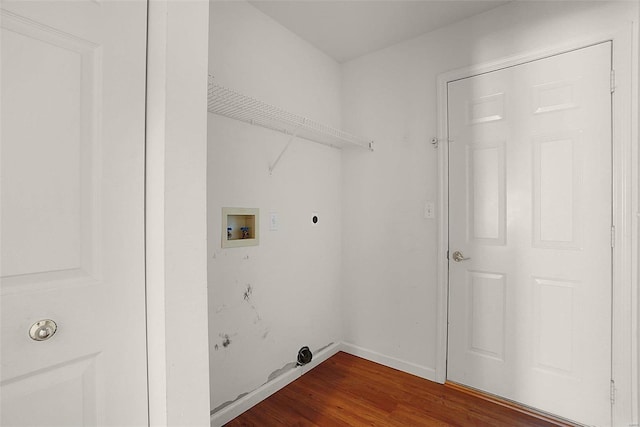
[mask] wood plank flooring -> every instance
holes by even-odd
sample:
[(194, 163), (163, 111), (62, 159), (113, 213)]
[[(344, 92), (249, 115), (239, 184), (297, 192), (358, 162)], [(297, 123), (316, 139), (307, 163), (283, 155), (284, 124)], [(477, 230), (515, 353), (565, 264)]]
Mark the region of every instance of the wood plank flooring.
[(306, 374), (227, 424), (228, 427), (245, 426), (316, 426), (322, 427), (339, 426), (454, 426), (537, 427), (562, 425), (541, 420), (444, 385), (437, 384), (403, 372), (344, 353), (340, 352)]

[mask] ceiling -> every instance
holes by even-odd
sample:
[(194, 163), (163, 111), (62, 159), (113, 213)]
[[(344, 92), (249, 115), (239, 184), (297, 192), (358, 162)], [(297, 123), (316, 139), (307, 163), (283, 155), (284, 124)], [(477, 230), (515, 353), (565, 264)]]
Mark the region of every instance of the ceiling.
[(507, 3), (507, 1), (461, 0), (274, 0), (255, 0), (249, 2), (264, 13), (339, 62), (344, 62), (363, 55), (434, 30)]

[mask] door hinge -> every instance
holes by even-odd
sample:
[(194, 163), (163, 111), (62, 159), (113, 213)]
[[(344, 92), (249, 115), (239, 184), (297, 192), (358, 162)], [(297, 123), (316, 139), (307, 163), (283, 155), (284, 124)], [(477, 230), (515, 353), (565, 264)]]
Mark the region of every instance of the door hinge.
[(453, 142), (453, 140), (448, 138), (444, 139), (441, 139), (437, 137), (432, 137), (430, 141), (430, 143), (435, 149), (439, 148), (441, 142), (442, 143), (449, 143)]
[(614, 248), (615, 246), (615, 226), (612, 226), (611, 229), (611, 248)]
[(610, 72), (610, 89), (611, 93), (614, 93), (615, 91), (615, 70), (612, 69)]
[(447, 260), (451, 259), (449, 257), (449, 250), (447, 250), (446, 255)]
[(616, 398), (616, 394), (615, 381), (613, 380), (611, 380), (610, 385), (610, 400), (612, 405), (616, 404), (615, 403)]

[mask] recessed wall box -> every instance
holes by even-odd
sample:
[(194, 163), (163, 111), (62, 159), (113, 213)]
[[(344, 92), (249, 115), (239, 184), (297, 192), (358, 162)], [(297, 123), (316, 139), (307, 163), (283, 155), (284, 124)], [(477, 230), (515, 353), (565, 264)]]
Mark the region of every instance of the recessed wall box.
[(250, 246), (254, 246), (259, 244), (259, 208), (230, 208), (224, 207), (222, 210), (222, 248), (228, 248)]

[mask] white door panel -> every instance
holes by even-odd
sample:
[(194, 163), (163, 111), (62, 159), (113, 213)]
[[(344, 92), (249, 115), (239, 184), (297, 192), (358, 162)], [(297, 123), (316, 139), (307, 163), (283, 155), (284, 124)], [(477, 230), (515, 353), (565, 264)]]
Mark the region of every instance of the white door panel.
[(611, 366), (611, 97), (609, 83), (611, 60), (611, 43), (604, 44), (449, 83), (449, 214), (450, 252), (459, 251), (470, 260), (449, 262), (450, 285), (448, 379), (580, 422), (601, 426), (610, 424), (609, 390)]
[[(1, 400), (0, 425), (147, 425), (144, 262), (144, 141), (146, 26), (146, 1), (78, 1), (68, 2), (2, 1), (1, 6), (1, 227), (0, 231), (1, 315)], [(59, 330), (48, 340), (37, 342), (29, 337), (29, 326), (42, 319), (54, 319)]]

